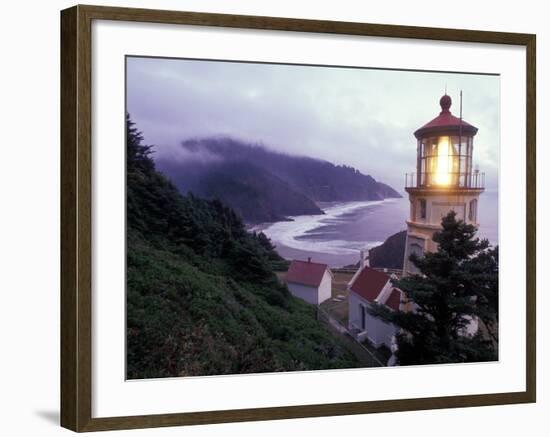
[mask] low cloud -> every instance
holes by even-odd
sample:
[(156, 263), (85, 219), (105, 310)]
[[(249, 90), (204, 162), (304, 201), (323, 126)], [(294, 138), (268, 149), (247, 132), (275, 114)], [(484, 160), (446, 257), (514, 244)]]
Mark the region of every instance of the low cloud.
[(216, 157), (181, 151), (181, 142), (191, 138), (226, 136), (252, 143), (260, 143), (273, 150), (289, 154), (304, 155), (354, 167), (402, 191), (404, 173), (415, 171), (416, 142), (412, 132), (439, 114), (439, 99), (446, 86), (455, 103), (451, 109), (457, 114), (459, 89), (464, 91), (464, 119), (480, 128), (475, 140), (474, 159), (487, 174), (487, 185), (495, 187), (498, 179), (499, 109), (499, 77), (493, 76), (335, 68), (144, 58), (128, 58), (127, 103), (128, 110), (148, 143), (155, 145), (157, 159), (210, 160)]

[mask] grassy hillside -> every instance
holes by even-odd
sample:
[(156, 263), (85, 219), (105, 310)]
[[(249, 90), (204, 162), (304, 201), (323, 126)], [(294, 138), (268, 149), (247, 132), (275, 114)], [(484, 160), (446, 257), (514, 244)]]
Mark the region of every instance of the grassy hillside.
[(156, 169), (150, 155), (150, 147), (142, 145), (142, 136), (128, 119), (127, 168), (127, 378), (140, 378), (302, 370), (354, 367), (360, 364), (315, 318), (315, 308), (291, 296), (285, 286), (280, 285), (270, 267), (270, 263), (279, 259), (264, 234), (248, 234), (236, 213), (219, 202), (201, 199), (191, 195), (181, 196), (176, 188)]

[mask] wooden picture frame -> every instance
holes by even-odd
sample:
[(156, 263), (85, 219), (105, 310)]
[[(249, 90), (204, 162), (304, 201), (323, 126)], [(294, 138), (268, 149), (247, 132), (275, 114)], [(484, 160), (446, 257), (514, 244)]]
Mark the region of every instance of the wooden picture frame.
[[(88, 6), (75, 6), (61, 12), (61, 425), (77, 432), (168, 426), (358, 414), (535, 402), (536, 394), (535, 261), (536, 173), (535, 150), (536, 130), (535, 71), (536, 35), (526, 34), (327, 21), (282, 18)], [(292, 406), (120, 417), (92, 418), (92, 272), (92, 217), (91, 210), (92, 196), (91, 115), (92, 100), (91, 81), (92, 43), (91, 28), (93, 20), (106, 20), (305, 32), (462, 42), (485, 43), (522, 46), (526, 48), (526, 102), (527, 212), (526, 265), (527, 273), (526, 358), (525, 391), (474, 395)]]

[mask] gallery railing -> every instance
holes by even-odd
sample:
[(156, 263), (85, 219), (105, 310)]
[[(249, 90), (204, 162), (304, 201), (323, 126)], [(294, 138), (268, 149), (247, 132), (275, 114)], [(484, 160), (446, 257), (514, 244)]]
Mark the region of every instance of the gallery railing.
[(485, 189), (485, 173), (475, 171), (466, 173), (464, 172), (457, 173), (451, 172), (443, 174), (434, 172), (410, 173), (405, 173), (405, 188), (446, 188)]

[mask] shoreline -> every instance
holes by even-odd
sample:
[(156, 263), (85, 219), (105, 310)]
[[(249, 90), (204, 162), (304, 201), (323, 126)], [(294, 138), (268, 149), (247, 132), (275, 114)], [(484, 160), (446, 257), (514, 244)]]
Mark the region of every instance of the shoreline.
[[(279, 254), (286, 260), (298, 259), (305, 260), (309, 257), (316, 261), (325, 263), (334, 268), (356, 263), (359, 259), (360, 250), (368, 250), (383, 243), (390, 236), (405, 229), (410, 207), (408, 198), (401, 197), (374, 201), (350, 202), (325, 202), (320, 204), (324, 209), (325, 215), (294, 216), (288, 221), (255, 224), (247, 227), (250, 232), (263, 232), (272, 242)], [(487, 238), (493, 247), (498, 244), (498, 193), (488, 193), (486, 200), (480, 207), (481, 224), (478, 233), (479, 238)]]
[(255, 224), (248, 229), (252, 232), (263, 232), (271, 240), (277, 251), (286, 260), (311, 258), (317, 261), (328, 264), (332, 267), (341, 267), (358, 262), (360, 251), (369, 249), (383, 243), (386, 238), (398, 231), (398, 226), (394, 229), (387, 229), (383, 238), (358, 238), (351, 234), (347, 236), (344, 228), (355, 225), (357, 221), (364, 221), (371, 211), (385, 205), (397, 205), (402, 198), (390, 198), (381, 200), (358, 201), (348, 202), (323, 202), (325, 215), (293, 216), (291, 221)]

